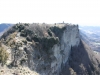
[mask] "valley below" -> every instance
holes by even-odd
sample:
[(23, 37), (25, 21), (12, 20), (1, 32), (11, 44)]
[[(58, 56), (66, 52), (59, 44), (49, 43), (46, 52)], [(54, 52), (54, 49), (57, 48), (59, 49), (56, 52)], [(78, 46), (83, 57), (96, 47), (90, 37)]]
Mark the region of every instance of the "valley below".
[(80, 33), (82, 34), (80, 34), (86, 43), (95, 51), (100, 52), (100, 26), (80, 26)]

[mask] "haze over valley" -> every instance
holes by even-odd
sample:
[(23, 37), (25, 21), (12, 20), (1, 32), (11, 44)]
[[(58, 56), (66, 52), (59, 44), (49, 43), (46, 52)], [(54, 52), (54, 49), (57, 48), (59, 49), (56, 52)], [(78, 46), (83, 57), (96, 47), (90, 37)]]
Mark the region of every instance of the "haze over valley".
[(0, 0), (0, 75), (100, 75), (100, 1), (98, 0)]
[(80, 35), (84, 38), (82, 39), (86, 40), (86, 43), (88, 43), (89, 47), (90, 45), (92, 49), (96, 51), (100, 52), (100, 26), (80, 26)]

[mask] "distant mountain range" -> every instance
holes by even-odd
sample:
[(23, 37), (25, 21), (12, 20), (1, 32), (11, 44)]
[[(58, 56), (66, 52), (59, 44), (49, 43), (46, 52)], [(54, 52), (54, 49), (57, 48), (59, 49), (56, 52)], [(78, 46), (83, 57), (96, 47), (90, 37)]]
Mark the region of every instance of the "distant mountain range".
[(4, 31), (13, 25), (14, 24), (3, 23), (1, 24), (0, 25), (0, 37), (2, 35)]
[(90, 45), (93, 50), (98, 51), (100, 52), (100, 26), (80, 26), (80, 34), (82, 39), (89, 45)]

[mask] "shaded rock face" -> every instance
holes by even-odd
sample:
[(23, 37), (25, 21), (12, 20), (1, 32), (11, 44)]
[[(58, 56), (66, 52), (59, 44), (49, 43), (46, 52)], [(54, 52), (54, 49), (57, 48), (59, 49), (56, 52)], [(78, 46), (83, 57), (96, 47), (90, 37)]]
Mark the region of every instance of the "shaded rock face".
[(71, 53), (69, 57), (69, 64), (68, 64), (74, 71), (74, 73), (75, 71), (77, 75), (99, 75), (100, 74), (99, 70), (100, 72), (100, 70), (99, 66), (100, 62), (97, 57), (91, 49), (90, 47), (89, 49), (89, 47), (85, 42), (81, 41), (78, 47), (75, 46), (71, 48)]
[(99, 64), (100, 66), (100, 60), (97, 55), (95, 55), (93, 51), (91, 49), (84, 41), (80, 41), (80, 44), (77, 46), (75, 46), (71, 47), (71, 50), (68, 60), (65, 65), (62, 69), (61, 73), (59, 74), (62, 75), (100, 75), (100, 69)]

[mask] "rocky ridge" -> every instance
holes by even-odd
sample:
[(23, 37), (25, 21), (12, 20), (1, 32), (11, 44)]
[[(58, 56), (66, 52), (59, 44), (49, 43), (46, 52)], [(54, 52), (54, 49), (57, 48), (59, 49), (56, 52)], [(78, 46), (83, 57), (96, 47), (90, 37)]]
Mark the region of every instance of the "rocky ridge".
[[(75, 67), (74, 62), (78, 61), (76, 60), (80, 60), (79, 62), (85, 64), (77, 57), (80, 56), (80, 53), (84, 55), (89, 52), (86, 52), (84, 53), (86, 47), (80, 49), (80, 46), (83, 47), (85, 44), (84, 45), (81, 41), (79, 33), (78, 25), (64, 24), (57, 24), (53, 25), (45, 24), (40, 24), (36, 23), (30, 24), (24, 23), (20, 23), (15, 25), (6, 32), (5, 32), (1, 38), (1, 46), (9, 53), (8, 58), (6, 61), (6, 67), (11, 70), (14, 68), (16, 71), (19, 68), (28, 68), (30, 72), (29, 73), (25, 72), (26, 73), (22, 72), (17, 72), (16, 74), (21, 75), (29, 75), (27, 74), (34, 75), (71, 75), (79, 75), (79, 72), (81, 72), (81, 75), (94, 75), (94, 72), (98, 75), (100, 74), (97, 74), (96, 71), (98, 72), (98, 68), (99, 61), (93, 65), (91, 64), (93, 66), (98, 66), (95, 68), (94, 68), (95, 70), (91, 70), (91, 68), (88, 69), (87, 64), (89, 62), (90, 65), (90, 61), (88, 61), (87, 62), (84, 67), (80, 67), (82, 70), (80, 71), (76, 70), (80, 68), (76, 68), (81, 65), (77, 63), (77, 66), (75, 69), (74, 65)], [(1, 65), (3, 65), (5, 64), (1, 59)], [(85, 68), (87, 71), (83, 73), (83, 69)], [(85, 58), (82, 57), (80, 58), (85, 60)], [(75, 54), (79, 52), (79, 54), (75, 55)], [(14, 71), (13, 71), (13, 74), (15, 74)], [(12, 72), (10, 72), (11, 74), (8, 75), (10, 75), (12, 74)], [(73, 57), (78, 56), (75, 58)], [(34, 72), (34, 74), (32, 73), (31, 72)], [(82, 44), (83, 44), (82, 46), (80, 45)], [(73, 51), (77, 50), (76, 51), (76, 52)], [(89, 60), (91, 58), (90, 56)], [(93, 58), (96, 59), (98, 58)], [(92, 71), (89, 71), (90, 70)]]

